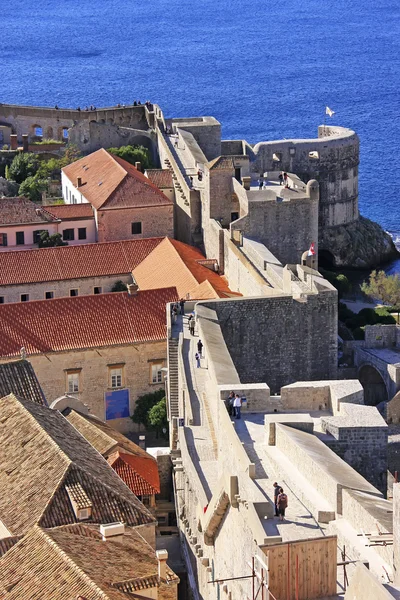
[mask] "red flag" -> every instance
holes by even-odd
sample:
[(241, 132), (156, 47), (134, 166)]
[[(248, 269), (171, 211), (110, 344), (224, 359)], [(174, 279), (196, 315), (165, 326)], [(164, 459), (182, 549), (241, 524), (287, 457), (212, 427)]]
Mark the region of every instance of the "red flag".
[(316, 254), (315, 249), (315, 244), (313, 241), (311, 244), (308, 252), (308, 256), (314, 256)]

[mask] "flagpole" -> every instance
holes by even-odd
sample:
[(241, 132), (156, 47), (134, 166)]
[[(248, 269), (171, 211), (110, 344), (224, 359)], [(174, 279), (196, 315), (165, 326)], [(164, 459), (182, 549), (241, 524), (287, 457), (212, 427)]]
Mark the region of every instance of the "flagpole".
[(325, 106), (324, 117), (324, 137), (326, 134), (326, 108)]

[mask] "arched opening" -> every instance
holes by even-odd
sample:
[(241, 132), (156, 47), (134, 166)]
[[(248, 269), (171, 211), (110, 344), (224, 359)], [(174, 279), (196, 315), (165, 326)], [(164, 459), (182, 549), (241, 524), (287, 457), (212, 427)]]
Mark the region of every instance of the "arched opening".
[(388, 396), (386, 386), (381, 375), (377, 369), (369, 365), (364, 365), (359, 371), (358, 378), (364, 390), (364, 401), (366, 405), (373, 406), (377, 406), (379, 403), (388, 401)]
[(50, 126), (49, 126), (46, 131), (46, 136), (48, 139), (52, 139), (53, 137), (53, 128)]
[(319, 249), (318, 254), (318, 266), (326, 270), (331, 270), (336, 267), (335, 266), (335, 258), (334, 256), (329, 250)]

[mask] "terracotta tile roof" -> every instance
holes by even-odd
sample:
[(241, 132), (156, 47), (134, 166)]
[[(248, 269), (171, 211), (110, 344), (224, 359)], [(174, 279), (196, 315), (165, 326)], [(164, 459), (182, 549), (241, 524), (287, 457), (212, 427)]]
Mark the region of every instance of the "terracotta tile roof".
[(2, 333), (0, 337), (0, 357), (19, 356), (21, 347), (25, 348), (27, 355), (109, 346), (166, 340), (166, 304), (179, 299), (175, 288), (162, 288), (164, 289), (143, 291), (134, 296), (121, 292), (87, 296), (69, 297), (49, 300), (4, 304), (0, 305), (0, 325)]
[(164, 238), (148, 238), (146, 239), (112, 242), (29, 250), (21, 252), (0, 252), (0, 285), (9, 285), (53, 281), (122, 274), (129, 274)]
[(80, 204), (49, 205), (45, 206), (45, 210), (56, 218), (62, 220), (85, 219), (94, 219), (94, 214), (92, 206), (90, 203), (82, 203)]
[(17, 543), (24, 536), (10, 536), (12, 537), (8, 537), (1, 539), (0, 540), (0, 557), (1, 557)]
[(0, 226), (5, 226), (19, 224), (41, 224), (58, 221), (56, 217), (46, 211), (44, 207), (39, 206), (27, 198), (21, 197), (0, 197)]
[(59, 412), (11, 395), (0, 400), (0, 519), (11, 535), (25, 534), (36, 523), (46, 527), (54, 527), (77, 522), (67, 489), (79, 484), (93, 505), (89, 523), (107, 523), (122, 521), (131, 526), (154, 523), (153, 517), (101, 456)]
[(5, 600), (61, 600), (74, 599), (81, 596), (89, 600), (125, 600), (134, 597), (133, 591), (159, 588), (159, 599), (176, 598), (176, 586), (179, 580), (171, 570), (167, 568), (167, 581), (161, 581), (158, 577), (158, 565), (154, 550), (140, 535), (130, 528), (126, 528), (124, 535), (103, 542), (98, 529), (92, 526), (76, 525), (49, 530), (35, 527), (0, 560), (0, 586), (9, 591), (1, 598)]
[(157, 462), (153, 459), (149, 458), (148, 459), (119, 452), (111, 456), (107, 460), (112, 467), (134, 494), (138, 496), (149, 495), (154, 495), (160, 493), (160, 486)]
[(107, 459), (109, 463), (129, 488), (137, 495), (151, 495), (160, 493), (160, 484), (157, 461), (149, 454), (123, 435), (96, 417), (82, 414), (69, 408), (62, 412), (72, 425)]
[(220, 156), (208, 162), (208, 166), (209, 170), (234, 170), (234, 164), (231, 156)]
[[(179, 297), (185, 298), (187, 294), (193, 299), (204, 299), (235, 296), (231, 291), (225, 279), (201, 263), (205, 258), (198, 249), (178, 241), (166, 237), (132, 272), (141, 290), (151, 289), (165, 285), (172, 285), (176, 287)], [(199, 284), (203, 284), (200, 288)]]
[(8, 395), (12, 393), (18, 396), (42, 405), (47, 406), (47, 402), (33, 368), (30, 362), (25, 360), (19, 360), (0, 364), (0, 398)]
[(154, 184), (131, 164), (118, 157), (112, 155), (103, 148), (69, 165), (62, 170), (76, 188), (78, 176), (83, 181), (79, 189), (88, 202), (97, 209), (153, 206), (169, 204), (174, 204)]
[(174, 187), (173, 183), (172, 174), (170, 170), (166, 169), (146, 169), (146, 175), (154, 185), (161, 189), (166, 188), (172, 188)]

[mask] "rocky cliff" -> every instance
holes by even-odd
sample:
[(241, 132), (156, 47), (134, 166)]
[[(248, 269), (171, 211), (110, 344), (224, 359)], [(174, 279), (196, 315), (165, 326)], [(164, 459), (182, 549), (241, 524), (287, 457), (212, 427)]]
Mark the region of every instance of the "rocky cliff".
[(319, 243), (320, 263), (330, 262), (333, 266), (360, 269), (368, 269), (400, 256), (390, 235), (378, 224), (360, 216), (359, 220), (349, 224), (326, 228), (319, 232)]

